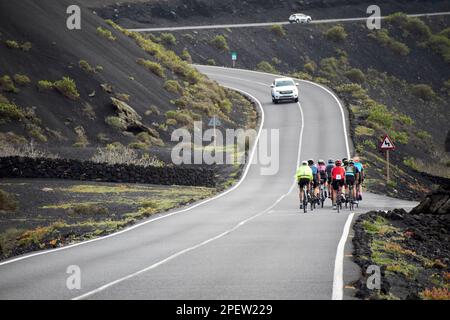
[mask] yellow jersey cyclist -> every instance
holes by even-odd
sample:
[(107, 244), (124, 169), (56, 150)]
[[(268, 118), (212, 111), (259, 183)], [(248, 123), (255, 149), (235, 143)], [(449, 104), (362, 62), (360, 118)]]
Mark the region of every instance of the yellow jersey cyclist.
[(303, 209), (303, 200), (304, 194), (303, 190), (306, 185), (307, 188), (307, 194), (309, 198), (310, 186), (311, 182), (313, 179), (313, 174), (312, 170), (309, 166), (307, 161), (303, 161), (300, 167), (297, 169), (296, 176), (299, 187), (300, 209)]

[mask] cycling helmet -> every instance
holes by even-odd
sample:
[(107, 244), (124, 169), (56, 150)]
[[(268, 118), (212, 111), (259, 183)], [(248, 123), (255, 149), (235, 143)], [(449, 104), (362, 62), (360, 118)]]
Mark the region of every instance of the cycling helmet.
[(324, 160), (320, 160), (322, 159), (318, 160), (318, 164), (325, 164)]
[(305, 159), (305, 161), (302, 161), (302, 165), (308, 165), (308, 163)]
[(335, 161), (335, 165), (337, 166), (341, 166), (342, 164), (341, 159), (340, 161), (339, 159)]
[(311, 159), (309, 160), (308, 161), (309, 166), (310, 165), (314, 165), (314, 161), (315, 160)]
[(342, 163), (345, 163), (348, 159), (344, 157), (342, 160)]
[(352, 165), (354, 164), (354, 160), (352, 159), (351, 159), (347, 162)]
[(329, 159), (328, 162), (328, 164), (334, 164), (335, 161), (333, 159)]
[(353, 158), (354, 162), (360, 162), (360, 158), (357, 156)]

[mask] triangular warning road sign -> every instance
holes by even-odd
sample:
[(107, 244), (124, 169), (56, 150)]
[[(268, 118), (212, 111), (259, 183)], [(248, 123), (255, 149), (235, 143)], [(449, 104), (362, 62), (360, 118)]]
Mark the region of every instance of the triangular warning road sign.
[(385, 150), (394, 150), (395, 148), (395, 146), (392, 141), (388, 135), (386, 135), (383, 140), (380, 146), (380, 149)]

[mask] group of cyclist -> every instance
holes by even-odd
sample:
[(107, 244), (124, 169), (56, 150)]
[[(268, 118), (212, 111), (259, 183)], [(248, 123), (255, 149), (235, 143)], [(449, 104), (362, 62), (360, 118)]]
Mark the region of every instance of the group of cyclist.
[[(352, 201), (352, 204), (357, 204), (362, 198), (361, 186), (364, 180), (364, 168), (358, 156), (352, 159), (345, 158), (336, 160), (330, 159), (326, 164), (324, 160), (319, 160), (316, 165), (313, 159), (307, 161), (303, 161), (301, 165), (297, 170), (296, 176), (300, 190), (299, 194), (300, 200), (300, 209), (303, 209), (305, 193), (308, 198), (306, 202), (315, 201), (319, 203), (321, 197), (331, 198), (334, 211), (342, 201)], [(337, 199), (339, 194), (342, 199)], [(306, 187), (307, 193), (303, 192)], [(349, 194), (351, 190), (352, 194)]]

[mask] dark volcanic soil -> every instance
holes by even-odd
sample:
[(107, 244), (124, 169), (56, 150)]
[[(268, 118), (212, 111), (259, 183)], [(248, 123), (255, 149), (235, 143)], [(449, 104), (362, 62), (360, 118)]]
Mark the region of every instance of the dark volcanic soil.
[(84, 2), (87, 7), (95, 9), (102, 16), (112, 19), (129, 28), (144, 27), (221, 24), (259, 22), (285, 21), (293, 12), (303, 12), (311, 16), (315, 19), (344, 18), (366, 16), (366, 10), (369, 5), (378, 4), (381, 8), (383, 16), (399, 11), (414, 13), (448, 11), (450, 7), (448, 1), (437, 0), (431, 1), (423, 0), (413, 1), (403, 0), (370, 2), (366, 0), (321, 0), (317, 1), (305, 0), (288, 0), (284, 1), (276, 0), (249, 0), (245, 1), (235, 0), (191, 0), (149, 1), (118, 1), (94, 2), (85, 0)]
[[(435, 292), (434, 299), (438, 297), (449, 299), (450, 273), (450, 215), (448, 209), (450, 202), (450, 184), (431, 195), (415, 209), (410, 214), (401, 209), (387, 212), (370, 212), (359, 217), (354, 226), (355, 234), (353, 240), (355, 261), (363, 270), (362, 278), (357, 284), (357, 297), (365, 299), (407, 299), (430, 298), (425, 292)], [(382, 270), (381, 290), (369, 290), (366, 284), (368, 276), (364, 274), (369, 265), (378, 265)], [(374, 230), (370, 225), (381, 218), (385, 219), (384, 226)]]

